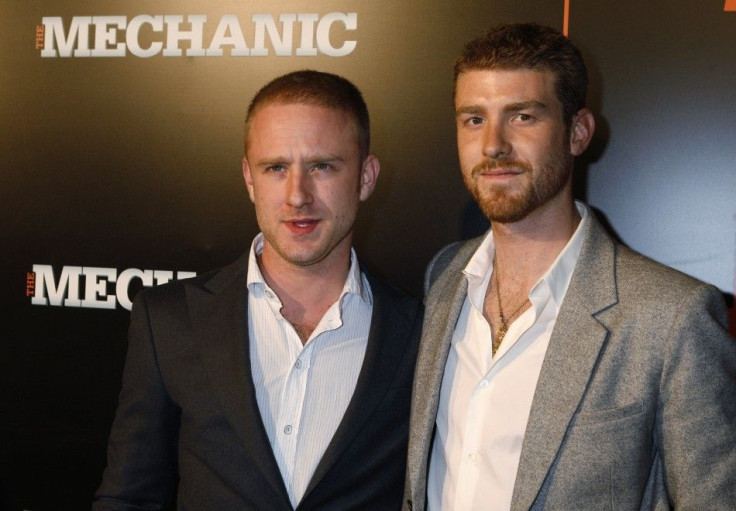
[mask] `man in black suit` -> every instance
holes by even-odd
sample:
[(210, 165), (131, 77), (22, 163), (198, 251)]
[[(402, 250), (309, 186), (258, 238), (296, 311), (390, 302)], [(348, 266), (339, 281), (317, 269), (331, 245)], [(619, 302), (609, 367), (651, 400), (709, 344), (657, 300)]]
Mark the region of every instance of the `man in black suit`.
[(379, 173), (379, 161), (369, 151), (369, 122), (366, 106), (357, 88), (343, 77), (312, 71), (301, 71), (279, 77), (260, 90), (249, 107), (245, 127), (244, 177), (261, 231), (244, 257), (230, 266), (202, 276), (145, 290), (137, 296), (132, 312), (128, 352), (119, 404), (108, 445), (108, 464), (92, 510), (163, 509), (175, 501), (179, 509), (348, 510), (401, 508), (411, 382), (422, 315), (421, 304), (361, 269), (352, 246), (352, 231), (359, 203), (371, 195)]

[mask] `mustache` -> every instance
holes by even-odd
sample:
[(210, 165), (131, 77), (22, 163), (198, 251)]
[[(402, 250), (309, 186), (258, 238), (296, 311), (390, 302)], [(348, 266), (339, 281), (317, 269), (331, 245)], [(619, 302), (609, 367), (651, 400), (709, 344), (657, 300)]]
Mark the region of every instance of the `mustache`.
[(490, 159), (482, 162), (473, 167), (471, 172), (472, 176), (476, 176), (485, 172), (490, 172), (501, 169), (512, 170), (517, 170), (521, 172), (530, 172), (533, 168), (528, 164), (517, 160), (499, 159)]

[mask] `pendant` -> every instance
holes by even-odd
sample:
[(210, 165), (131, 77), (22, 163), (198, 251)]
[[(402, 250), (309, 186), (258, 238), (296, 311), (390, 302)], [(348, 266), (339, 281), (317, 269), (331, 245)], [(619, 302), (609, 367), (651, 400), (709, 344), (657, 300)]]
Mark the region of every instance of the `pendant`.
[(506, 326), (502, 324), (498, 329), (497, 334), (498, 344), (500, 344), (504, 337), (507, 331), (507, 330)]
[(492, 343), (492, 354), (494, 355), (500, 346), (507, 331), (506, 325), (501, 324), (498, 329)]

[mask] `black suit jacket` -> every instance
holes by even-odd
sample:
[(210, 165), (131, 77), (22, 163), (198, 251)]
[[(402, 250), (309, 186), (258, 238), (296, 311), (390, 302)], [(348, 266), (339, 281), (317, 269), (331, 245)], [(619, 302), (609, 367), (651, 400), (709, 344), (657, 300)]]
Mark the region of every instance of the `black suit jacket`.
[[(165, 509), (175, 493), (179, 510), (287, 510), (292, 509), (258, 409), (249, 356), (246, 279), (248, 254), (232, 265), (207, 275), (148, 289), (138, 294), (132, 311), (128, 351), (119, 403), (108, 446), (108, 464), (92, 510)], [(339, 426), (315, 472), (298, 510), (400, 509), (406, 456), (411, 385), (422, 318), (422, 305), (369, 274), (374, 303), (368, 345), (354, 395)]]

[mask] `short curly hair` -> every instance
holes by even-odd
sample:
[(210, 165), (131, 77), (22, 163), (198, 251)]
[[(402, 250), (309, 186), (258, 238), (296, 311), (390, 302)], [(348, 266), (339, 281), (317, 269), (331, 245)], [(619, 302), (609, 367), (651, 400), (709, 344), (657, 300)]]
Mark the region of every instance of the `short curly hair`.
[(588, 82), (587, 70), (580, 51), (569, 39), (555, 29), (533, 23), (502, 24), (466, 44), (461, 54), (457, 57), (454, 68), (454, 82), (456, 87), (459, 75), (470, 70), (497, 69), (502, 70), (527, 69), (553, 72), (556, 76), (556, 95), (562, 106), (564, 122), (569, 126), (575, 113), (585, 106)]

